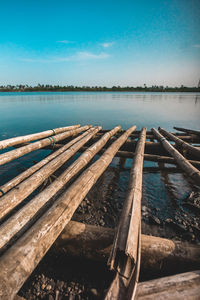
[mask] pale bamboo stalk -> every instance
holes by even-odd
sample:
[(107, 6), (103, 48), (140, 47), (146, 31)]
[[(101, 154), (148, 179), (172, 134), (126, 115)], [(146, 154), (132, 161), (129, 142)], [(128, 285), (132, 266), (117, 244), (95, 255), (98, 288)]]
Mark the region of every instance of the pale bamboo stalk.
[(45, 131), (28, 135), (15, 137), (0, 141), (0, 150), (16, 145), (44, 138), (49, 136), (53, 136), (60, 133), (80, 127), (79, 123), (78, 125), (69, 126), (52, 129)]
[(199, 158), (200, 158), (200, 149), (197, 148), (189, 144), (177, 137), (167, 131), (162, 128), (159, 128), (159, 131), (165, 136), (176, 143), (178, 145), (189, 153), (193, 154), (194, 155)]
[[(44, 205), (53, 195), (57, 192), (84, 167), (87, 165), (87, 164), (94, 156), (98, 151), (109, 139), (113, 135), (120, 129), (119, 125), (109, 132), (104, 135), (100, 140), (93, 145), (84, 153), (70, 166), (48, 187), (44, 191), (40, 193), (35, 197), (15, 214), (12, 216), (5, 222), (0, 226), (0, 236), (2, 237), (0, 241), (0, 249), (19, 231), (25, 226)], [(2, 208), (4, 207), (5, 212), (5, 206), (8, 201), (7, 198), (2, 204)], [(97, 132), (102, 127), (98, 127), (94, 132), (93, 135), (97, 133)], [(79, 149), (80, 147), (80, 141), (79, 143)], [(45, 175), (46, 173), (45, 169), (44, 171)], [(22, 197), (21, 194), (20, 192), (20, 197)], [(15, 198), (17, 196), (14, 194)]]
[[(162, 162), (172, 164), (178, 165), (177, 164), (176, 160), (172, 157), (159, 155), (151, 154), (144, 154), (144, 160), (147, 161)], [(116, 157), (133, 158), (134, 158), (135, 154), (135, 152), (125, 151), (121, 151), (121, 150), (116, 153)], [(200, 161), (192, 160), (188, 160), (191, 164), (198, 168), (200, 168)], [(81, 151), (85, 151), (88, 147), (85, 146), (81, 148)], [(98, 153), (103, 153), (106, 149), (104, 148)]]
[(20, 203), (29, 195), (39, 186), (52, 174), (68, 160), (86, 143), (100, 130), (100, 126), (96, 128), (92, 129), (92, 131), (76, 143), (71, 146), (61, 154), (55, 158), (25, 180), (18, 185), (16, 189), (11, 190), (3, 196), (1, 197), (0, 206), (0, 219), (1, 219)]
[[(141, 269), (157, 272), (155, 271), (171, 271), (171, 269), (178, 270), (181, 268), (182, 272), (195, 267), (195, 268), (200, 267), (200, 245), (190, 244), (186, 242), (180, 242), (158, 237), (141, 234)], [(114, 229), (85, 224), (74, 221), (70, 221), (55, 242), (52, 249), (53, 252), (59, 254), (60, 252), (64, 252), (68, 255), (76, 257), (83, 257), (89, 259), (106, 262), (110, 254), (114, 237)]]
[(172, 127), (175, 129), (179, 131), (186, 132), (184, 133), (192, 134), (200, 136), (200, 131), (196, 130), (189, 129), (177, 127)]
[(13, 179), (1, 186), (0, 187), (0, 197), (4, 194), (6, 193), (21, 182), (25, 179), (30, 176), (37, 171), (42, 167), (52, 160), (65, 151), (71, 146), (77, 142), (89, 133), (93, 131), (94, 130), (93, 128), (86, 131), (81, 135), (80, 135), (65, 145), (63, 146), (58, 150), (54, 152), (41, 161), (29, 168), (22, 173), (17, 176)]
[(190, 164), (188, 160), (183, 157), (184, 156), (180, 154), (179, 151), (174, 148), (155, 128), (152, 128), (152, 131), (155, 135), (157, 139), (161, 142), (163, 146), (174, 158), (177, 162), (177, 164), (181, 167), (183, 171), (185, 171), (187, 175), (197, 183), (200, 184), (200, 171), (197, 169), (191, 164)]
[(172, 299), (178, 300), (187, 299), (194, 300), (198, 300), (200, 296), (200, 272), (198, 269), (197, 271), (193, 271), (165, 277), (148, 281), (143, 282), (138, 284), (136, 299), (148, 300), (161, 299), (171, 300)]
[(61, 140), (63, 140), (70, 136), (72, 136), (88, 129), (92, 126), (91, 125), (87, 125), (87, 126), (80, 127), (80, 128), (67, 131), (63, 133), (61, 133), (52, 137), (46, 138), (41, 140), (19, 148), (7, 152), (0, 155), (0, 165), (6, 164), (7, 163), (13, 160), (31, 152), (45, 147), (46, 146), (53, 144)]
[(117, 273), (109, 289), (105, 298), (106, 300), (111, 299), (129, 299), (133, 298), (135, 293), (139, 271), (140, 249), (140, 241), (141, 208), (142, 186), (142, 176), (144, 152), (146, 136), (146, 128), (143, 128), (140, 134), (136, 149), (135, 156), (131, 170), (127, 194), (123, 207), (118, 227), (113, 244), (112, 250), (108, 262), (111, 270), (117, 270)]
[(8, 249), (4, 255), (0, 259), (0, 267), (1, 271), (0, 276), (0, 299), (8, 299), (12, 300), (17, 292), (42, 258), (69, 221), (77, 208), (88, 192), (108, 166), (112, 160), (115, 154), (131, 133), (135, 130), (136, 126), (134, 126), (129, 129), (116, 141), (115, 141), (103, 155), (85, 171), (79, 177), (62, 196), (58, 198), (56, 202), (52, 206), (12, 247)]

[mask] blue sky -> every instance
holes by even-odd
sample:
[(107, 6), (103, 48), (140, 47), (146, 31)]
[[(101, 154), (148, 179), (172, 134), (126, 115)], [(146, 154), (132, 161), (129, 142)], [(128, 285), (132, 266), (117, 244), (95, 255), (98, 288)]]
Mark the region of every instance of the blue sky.
[(179, 85), (196, 86), (200, 77), (200, 0), (100, 0), (15, 0), (0, 0), (0, 84), (26, 84), (35, 85), (39, 83), (46, 84), (105, 86), (120, 85), (124, 86), (151, 85), (167, 85), (174, 86)]

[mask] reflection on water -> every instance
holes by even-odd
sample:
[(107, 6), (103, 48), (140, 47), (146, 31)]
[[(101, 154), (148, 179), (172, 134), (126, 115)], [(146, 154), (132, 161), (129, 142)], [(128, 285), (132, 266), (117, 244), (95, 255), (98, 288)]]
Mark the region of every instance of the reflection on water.
[[(135, 124), (139, 130), (145, 125), (148, 129), (160, 126), (169, 130), (173, 130), (173, 126), (183, 127), (196, 129), (200, 129), (200, 94), (184, 93), (186, 94), (170, 93), (148, 93), (144, 94), (138, 93), (105, 93), (91, 92), (93, 93), (81, 92), (68, 92), (66, 93), (0, 93), (0, 109), (1, 113), (0, 126), (0, 139), (5, 139), (10, 137), (32, 133), (58, 127), (75, 124), (85, 124), (102, 125), (104, 129), (110, 129), (119, 124), (125, 129)], [(163, 174), (164, 173), (144, 173), (143, 202), (148, 201), (152, 207), (157, 207), (164, 217), (173, 215), (173, 208), (181, 202), (191, 191), (191, 187), (184, 178), (182, 174)], [(38, 160), (48, 154), (44, 151), (40, 151), (29, 155), (12, 163), (17, 167), (10, 168), (7, 166), (0, 167), (0, 176), (1, 184), (21, 172), (23, 166), (30, 166), (34, 160)], [(120, 186), (118, 192), (118, 196), (122, 195), (127, 186), (129, 173), (128, 171), (120, 174)], [(127, 165), (131, 165), (131, 160), (127, 160)], [(149, 166), (149, 162), (145, 162), (145, 166)]]

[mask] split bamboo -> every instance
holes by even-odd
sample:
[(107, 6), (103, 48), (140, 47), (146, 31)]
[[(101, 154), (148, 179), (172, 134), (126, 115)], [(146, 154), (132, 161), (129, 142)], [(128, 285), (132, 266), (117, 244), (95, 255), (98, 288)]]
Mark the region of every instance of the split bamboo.
[(146, 128), (142, 129), (137, 145), (135, 157), (133, 163), (131, 170), (127, 194), (123, 207), (118, 228), (114, 240), (111, 254), (108, 261), (111, 270), (117, 270), (117, 273), (108, 291), (105, 299), (132, 299), (135, 293), (139, 275), (140, 245), (141, 208), (142, 186), (142, 176), (144, 152), (146, 136)]
[(6, 252), (0, 259), (0, 267), (1, 271), (0, 276), (0, 299), (8, 299), (12, 300), (24, 282), (45, 254), (69, 221), (77, 208), (88, 192), (108, 166), (116, 153), (128, 137), (136, 129), (135, 125), (126, 131), (122, 136), (118, 138), (100, 158), (81, 174), (78, 178), (63, 195), (59, 197), (43, 216), (10, 248)]
[(200, 184), (200, 171), (197, 169), (191, 164), (190, 164), (188, 160), (184, 158), (184, 156), (179, 153), (179, 151), (174, 148), (155, 128), (152, 128), (152, 131), (155, 135), (157, 139), (161, 142), (163, 146), (174, 158), (177, 162), (177, 163), (182, 169), (184, 171), (189, 175), (191, 179), (193, 179), (196, 183)]
[[(147, 271), (157, 273), (177, 273), (177, 270), (181, 272), (187, 271), (199, 267), (200, 269), (200, 245), (196, 245), (182, 242), (174, 241), (168, 239), (141, 234), (141, 268), (143, 272)], [(58, 254), (63, 252), (70, 256), (87, 258), (88, 259), (106, 262), (110, 254), (114, 237), (114, 230), (110, 228), (101, 227), (82, 223), (74, 221), (70, 221), (55, 242), (52, 248), (53, 252)]]
[(171, 299), (175, 300), (190, 299), (194, 300), (198, 300), (200, 296), (200, 270), (196, 271), (193, 271), (165, 277), (157, 279), (144, 282), (138, 284), (136, 299), (148, 300), (161, 299), (171, 300)]
[(173, 128), (179, 131), (186, 132), (184, 133), (192, 134), (200, 136), (200, 131), (188, 129), (177, 127), (175, 127)]
[(74, 125), (72, 126), (62, 127), (48, 130), (46, 131), (41, 132), (27, 135), (23, 136), (14, 137), (12, 138), (0, 141), (0, 150), (16, 145), (44, 138), (50, 136), (58, 134), (66, 131), (75, 129), (81, 126), (79, 125)]
[[(57, 156), (52, 160), (40, 169), (18, 185), (17, 188), (12, 189), (7, 193), (1, 197), (0, 206), (0, 220), (27, 197), (39, 186), (52, 174), (68, 160), (86, 143), (99, 131), (101, 127), (92, 128), (88, 134), (81, 139), (78, 140), (75, 144), (71, 145), (71, 141), (66, 148), (68, 148), (64, 152)], [(3, 238), (2, 241), (3, 243)]]
[[(49, 186), (35, 197), (28, 203), (5, 222), (0, 226), (0, 236), (2, 237), (0, 241), (0, 249), (2, 249), (9, 241), (12, 237), (16, 234), (25, 226), (27, 227), (28, 222), (34, 217), (37, 213), (52, 197), (57, 192), (84, 167), (85, 167), (98, 151), (109, 139), (112, 136), (120, 129), (119, 125), (109, 132), (104, 135), (101, 139), (92, 146), (84, 153), (70, 166)], [(6, 199), (2, 204), (2, 208), (4, 207), (5, 212), (5, 207), (8, 200)], [(16, 198), (15, 192), (10, 199)], [(93, 134), (94, 135), (101, 127), (98, 127)], [(45, 175), (47, 173), (43, 167)], [(24, 184), (24, 188), (26, 188), (27, 184)], [(21, 193), (18, 194), (22, 197)], [(69, 151), (72, 151), (70, 147)], [(61, 157), (59, 155), (58, 159)]]
[(7, 152), (0, 155), (0, 165), (6, 164), (7, 163), (13, 160), (31, 152), (45, 147), (45, 146), (52, 145), (57, 142), (61, 140), (63, 140), (70, 136), (72, 136), (88, 129), (92, 126), (90, 125), (86, 125), (88, 126), (84, 126), (77, 129), (68, 130), (68, 131), (61, 133), (52, 137), (46, 138), (41, 140), (19, 148)]
[(65, 145), (61, 147), (60, 148), (60, 149), (54, 152), (50, 155), (36, 164), (26, 170), (17, 176), (13, 179), (1, 186), (0, 187), (0, 197), (4, 194), (6, 193), (14, 187), (37, 171), (42, 167), (62, 153), (89, 133), (93, 131), (94, 130), (93, 128), (86, 131), (81, 135), (80, 135)]
[(189, 144), (177, 137), (167, 131), (162, 128), (159, 128), (159, 131), (165, 136), (176, 143), (178, 145), (189, 153), (194, 155), (199, 158), (200, 158), (200, 149), (197, 148)]

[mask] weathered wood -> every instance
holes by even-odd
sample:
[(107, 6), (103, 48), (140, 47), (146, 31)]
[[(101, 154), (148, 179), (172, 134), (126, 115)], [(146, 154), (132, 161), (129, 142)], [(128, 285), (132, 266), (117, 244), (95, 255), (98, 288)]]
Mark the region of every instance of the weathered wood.
[(79, 125), (75, 125), (71, 126), (63, 127), (52, 129), (45, 131), (33, 134), (29, 134), (29, 135), (15, 137), (8, 139), (0, 141), (0, 150), (16, 145), (44, 138), (49, 136), (53, 136), (60, 133), (70, 130), (76, 129), (77, 128), (81, 126)]
[(200, 136), (200, 131), (196, 130), (189, 129), (177, 127), (172, 127), (175, 129), (179, 131), (180, 131), (190, 134), (194, 134)]
[(7, 163), (13, 160), (31, 152), (42, 148), (49, 145), (53, 144), (66, 138), (70, 136), (72, 136), (88, 129), (92, 126), (90, 125), (86, 125), (88, 126), (84, 126), (77, 129), (69, 130), (65, 132), (59, 134), (52, 137), (46, 138), (41, 140), (19, 148), (7, 152), (0, 155), (0, 165), (6, 164)]
[[(0, 197), (7, 192), (17, 185), (28, 177), (35, 173), (37, 171), (42, 167), (55, 158), (59, 155), (66, 151), (66, 150), (74, 144), (76, 143), (89, 133), (94, 131), (94, 129), (92, 128), (90, 129), (89, 129), (82, 134), (75, 138), (65, 145), (59, 148), (60, 149), (54, 152), (50, 155), (36, 164), (26, 170), (17, 176), (13, 179), (1, 186), (0, 187)], [(91, 139), (93, 136), (92, 134)]]
[[(144, 154), (144, 160), (147, 161), (162, 162), (166, 163), (173, 164), (177, 165), (177, 163), (175, 159), (173, 157), (165, 156), (150, 154)], [(134, 158), (135, 154), (135, 152), (125, 151), (118, 151), (115, 156), (118, 157), (130, 158)], [(195, 167), (200, 168), (200, 161), (192, 160), (188, 160), (189, 162), (195, 166)], [(84, 151), (89, 147), (85, 146), (80, 149), (80, 152)], [(101, 154), (107, 149), (104, 148), (98, 153)]]
[(197, 148), (189, 144), (177, 137), (167, 131), (162, 128), (159, 128), (159, 131), (165, 136), (173, 141), (183, 149), (199, 158), (200, 158), (200, 149)]
[(131, 170), (127, 194), (124, 204), (118, 227), (113, 244), (112, 251), (108, 261), (111, 270), (117, 270), (117, 273), (108, 291), (105, 299), (131, 299), (135, 293), (139, 272), (139, 267), (137, 263), (140, 259), (140, 241), (141, 207), (142, 185), (142, 175), (144, 151), (146, 136), (146, 128), (142, 129), (137, 145), (135, 157), (133, 163)]
[[(103, 147), (110, 137), (114, 135), (120, 128), (119, 126), (108, 132), (97, 142), (92, 146), (84, 153), (71, 165), (67, 169), (48, 187), (40, 193), (16, 213), (0, 226), (0, 236), (2, 237), (0, 240), (0, 250), (4, 247), (14, 235), (18, 233), (36, 214), (52, 197), (57, 192), (84, 167), (85, 167), (90, 160), (91, 160), (101, 147)], [(3, 209), (5, 214), (5, 208), (8, 200), (5, 196), (1, 198), (7, 201), (2, 202), (2, 211)], [(13, 205), (13, 197), (16, 202), (16, 194), (14, 193), (10, 199)], [(25, 197), (25, 192), (27, 195), (27, 191), (24, 191), (23, 194), (19, 193), (20, 198)], [(90, 137), (98, 131), (102, 127), (98, 127), (90, 136)], [(33, 181), (31, 185), (35, 184), (34, 179), (36, 174), (32, 175)], [(75, 146), (77, 149), (77, 144), (81, 147), (80, 143), (84, 144), (80, 140)], [(24, 184), (25, 180), (21, 185), (22, 185), (27, 189), (27, 184)], [(46, 174), (46, 168), (43, 166), (44, 174)], [(70, 147), (69, 154), (71, 154), (72, 150)], [(86, 135), (83, 140), (88, 139)], [(64, 153), (64, 158), (68, 155)], [(40, 174), (39, 179), (42, 178)], [(59, 155), (58, 159), (61, 157)], [(11, 194), (11, 192), (7, 194)]]
[[(143, 271), (158, 272), (177, 272), (177, 270), (181, 270), (181, 272), (187, 271), (199, 267), (200, 269), (200, 246), (183, 242), (173, 241), (168, 239), (141, 234), (141, 268)], [(57, 239), (52, 247), (52, 251), (58, 254), (60, 251), (75, 257), (81, 257), (94, 260), (106, 262), (110, 254), (114, 237), (114, 229), (85, 224), (74, 221), (70, 221)]]
[(188, 160), (183, 157), (167, 140), (154, 128), (152, 128), (152, 132), (154, 133), (156, 137), (162, 144), (165, 148), (174, 158), (177, 162), (178, 165), (185, 171), (187, 175), (189, 175), (191, 179), (193, 179), (196, 183), (200, 184), (200, 171), (197, 169), (191, 164), (190, 164)]
[(1, 197), (0, 206), (0, 220), (11, 211), (15, 207), (25, 199), (29, 195), (39, 186), (52, 174), (68, 160), (98, 131), (101, 128), (99, 127), (92, 129), (89, 133), (77, 142), (69, 147), (69, 144), (65, 151), (45, 165), (36, 172), (29, 177), (18, 185), (17, 188), (11, 190), (7, 193)]
[(189, 272), (161, 278), (144, 282), (138, 284), (136, 299), (149, 300), (159, 299), (180, 300), (185, 299), (200, 300), (200, 271), (198, 270)]
[(118, 140), (114, 142), (104, 154), (94, 163), (87, 169), (79, 177), (69, 188), (65, 193), (56, 200), (52, 206), (12, 247), (8, 249), (4, 255), (0, 259), (0, 267), (1, 271), (0, 276), (0, 299), (8, 299), (12, 300), (24, 282), (45, 254), (69, 221), (77, 208), (88, 192), (108, 166), (112, 160), (115, 154), (131, 133), (135, 130), (136, 126), (133, 126), (126, 131)]

